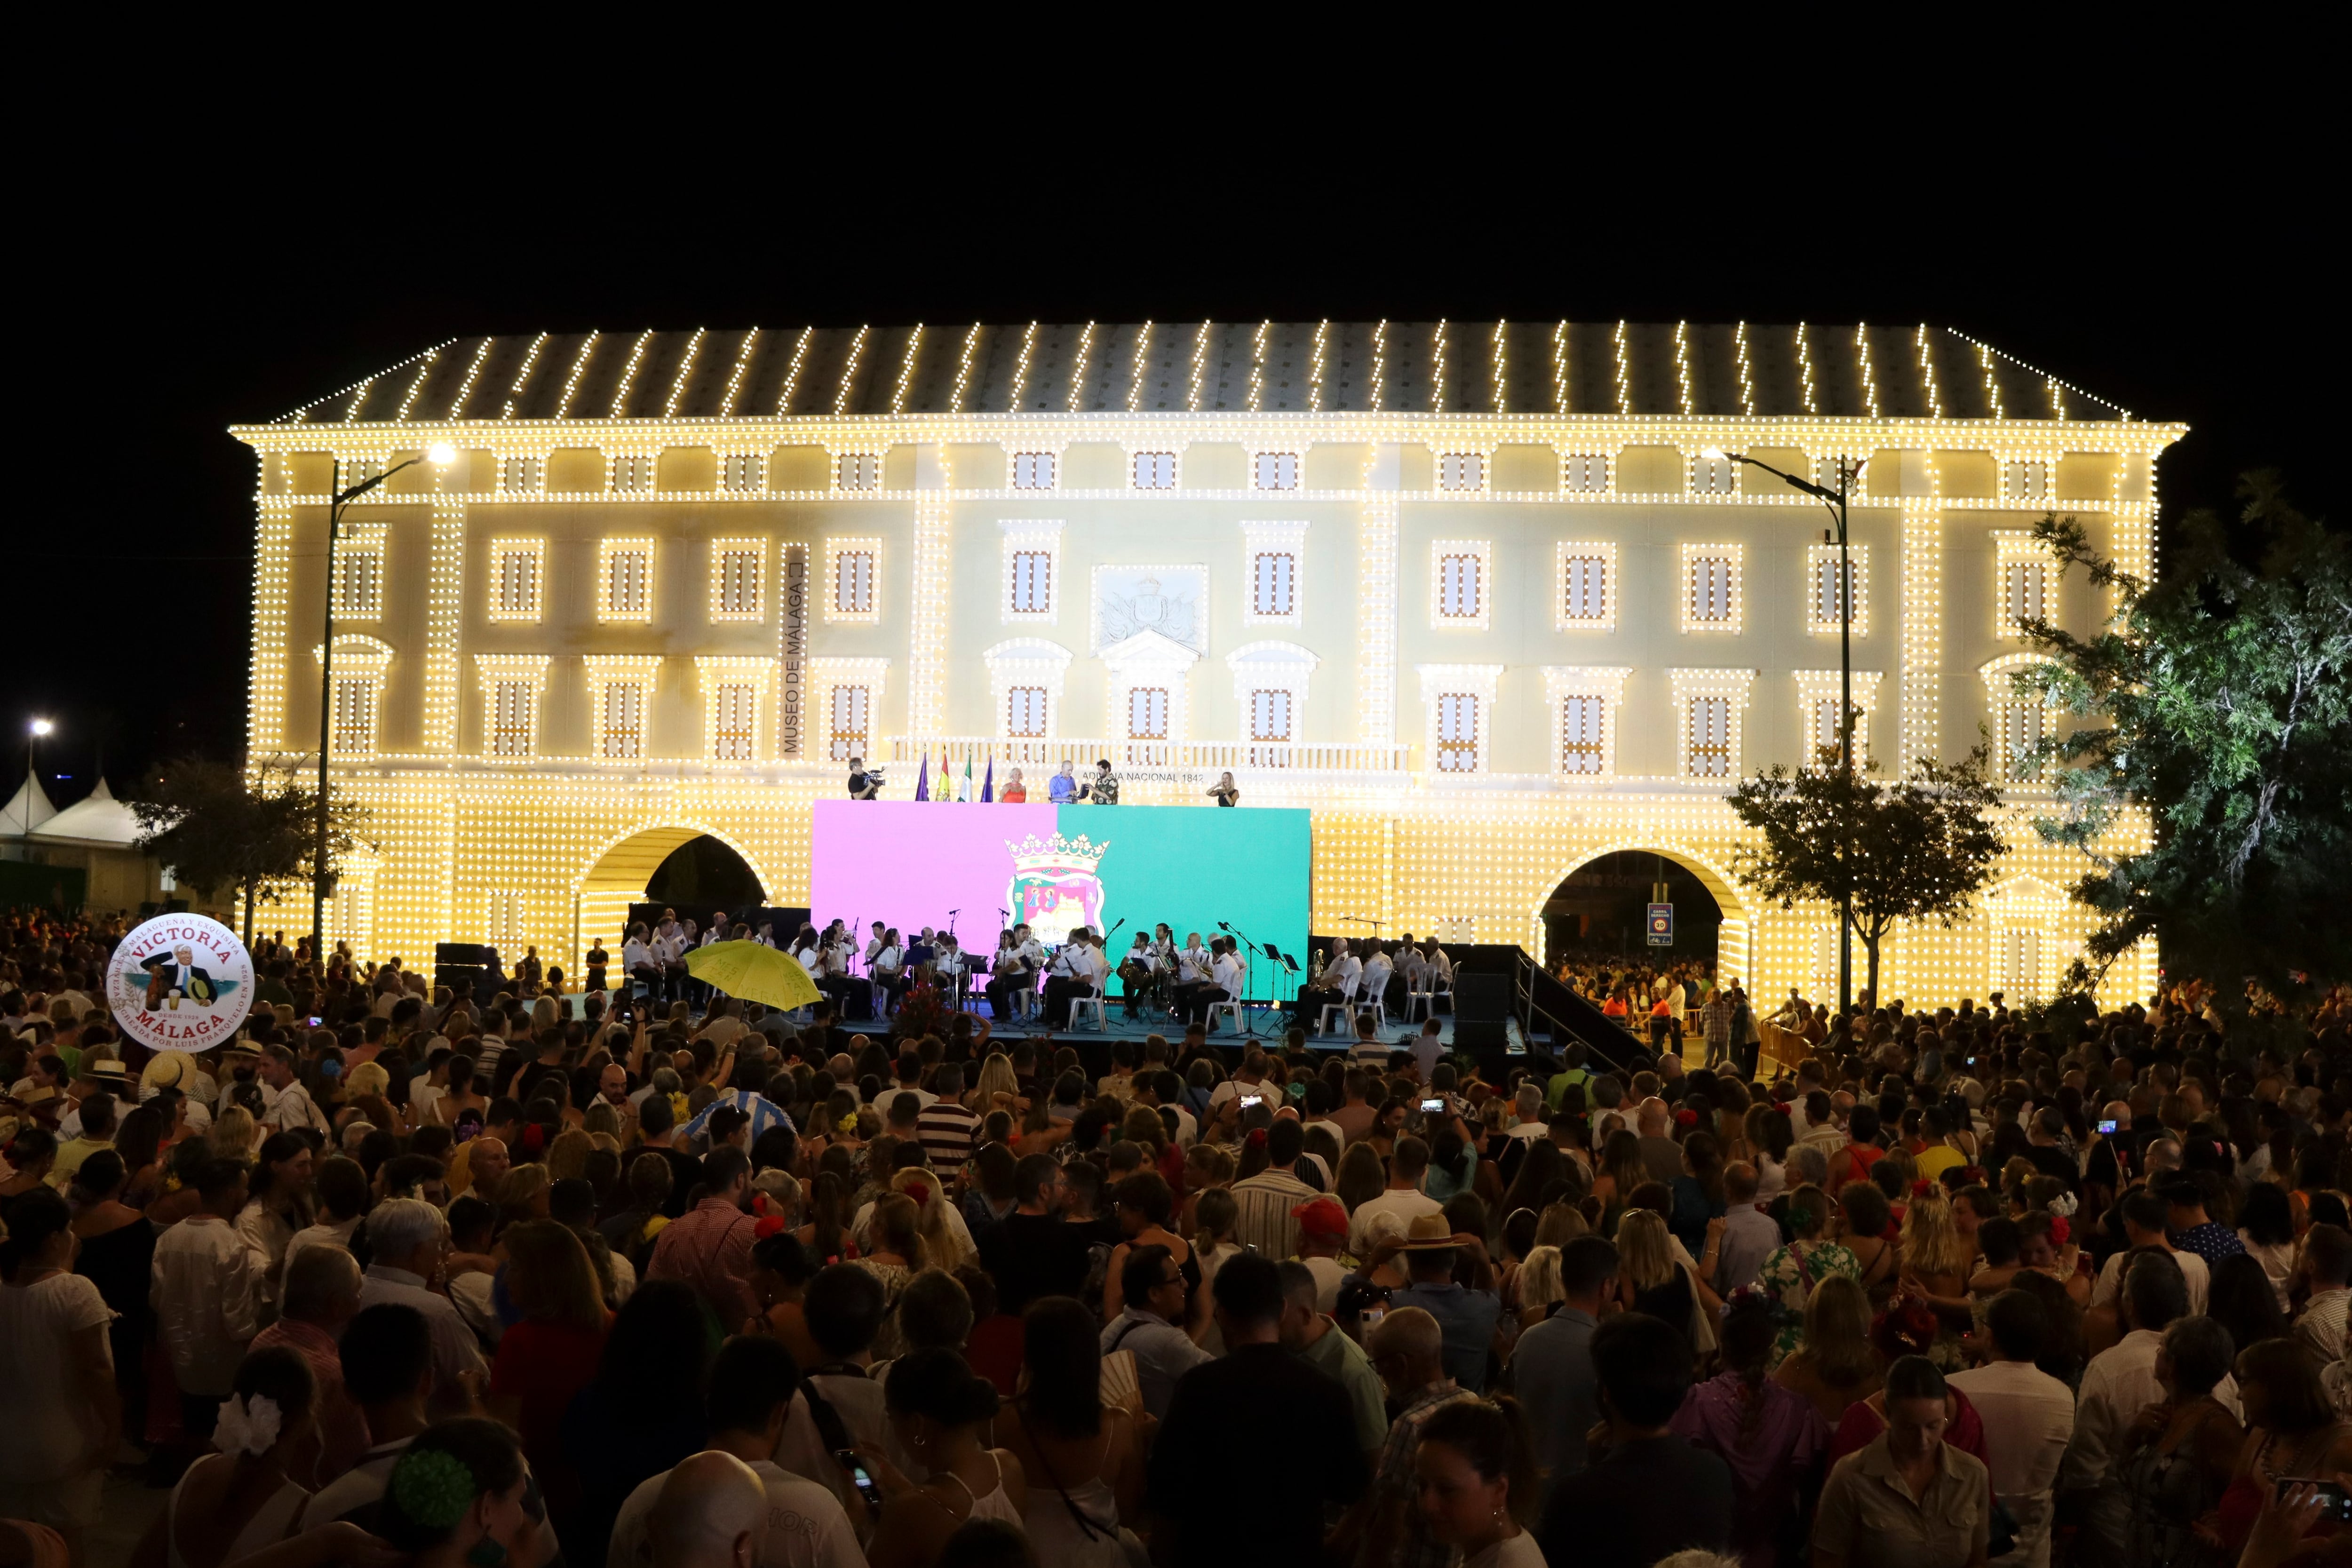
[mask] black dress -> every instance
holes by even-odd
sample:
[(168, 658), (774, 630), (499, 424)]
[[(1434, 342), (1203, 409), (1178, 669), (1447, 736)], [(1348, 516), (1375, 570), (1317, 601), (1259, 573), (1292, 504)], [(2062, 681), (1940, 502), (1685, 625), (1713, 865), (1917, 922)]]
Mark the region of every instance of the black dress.
[(1646, 1290), (1637, 1290), (1633, 1310), (1659, 1319), (1685, 1333), (1689, 1332), (1694, 1310), (1696, 1304), (1688, 1272), (1677, 1264), (1668, 1282)]
[(155, 1228), (142, 1217), (80, 1242), (73, 1271), (90, 1279), (108, 1306), (117, 1314), (109, 1331), (116, 1381), (125, 1405), (124, 1432), (135, 1434), (144, 1430), (146, 1347), (152, 1325), (149, 1300), (152, 1259), (157, 1239)]

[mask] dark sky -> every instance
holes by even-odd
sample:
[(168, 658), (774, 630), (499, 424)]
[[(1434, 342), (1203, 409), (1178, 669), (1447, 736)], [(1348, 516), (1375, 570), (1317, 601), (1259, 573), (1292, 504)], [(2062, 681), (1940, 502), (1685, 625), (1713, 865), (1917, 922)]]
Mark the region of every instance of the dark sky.
[[(428, 186), (440, 177), (415, 124), (391, 147), (342, 125), (288, 170), (257, 174), (240, 158), (280, 148), (257, 127), (238, 147), (211, 145), (200, 118), (100, 195), (62, 175), (37, 185), (40, 291), (14, 343), (20, 409), (54, 424), (20, 458), (34, 473), (6, 597), (0, 759), (14, 787), (31, 716), (58, 722), (38, 760), (60, 805), (88, 790), (100, 747), (117, 791), (158, 759), (193, 750), (235, 757), (242, 745), (254, 468), (226, 426), (268, 418), (447, 338), (467, 333), (914, 321), (1313, 319), (1849, 321), (1948, 323), (2146, 416), (2191, 425), (2162, 471), (2164, 508), (2227, 504), (2237, 471), (2278, 466), (2308, 510), (2342, 518), (2343, 256), (2314, 212), (2341, 192), (2341, 169), (2318, 170), (2316, 132), (2268, 105), (2260, 123), (2187, 124), (2159, 103), (2118, 100), (2114, 122), (2063, 130), (2033, 122), (2014, 148), (1860, 145), (1840, 161), (1792, 148), (1781, 162), (1729, 117), (1704, 160), (1627, 162), (1606, 147), (1483, 142), (1461, 117), (1439, 117), (1444, 156), (1339, 155), (1328, 141), (1268, 159), (1188, 144), (1175, 129), (1140, 128), (1167, 144), (864, 165), (856, 120), (824, 128), (846, 162), (812, 155), (786, 178), (750, 149), (704, 172), (686, 145), (656, 169), (595, 157), (467, 161), (451, 184), (400, 196), (404, 170)], [(785, 140), (812, 134), (805, 113), (771, 128)]]

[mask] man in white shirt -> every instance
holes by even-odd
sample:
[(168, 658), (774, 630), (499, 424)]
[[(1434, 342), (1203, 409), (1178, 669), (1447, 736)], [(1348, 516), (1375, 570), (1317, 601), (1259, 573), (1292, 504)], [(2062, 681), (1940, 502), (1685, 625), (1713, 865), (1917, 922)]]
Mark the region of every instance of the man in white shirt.
[(2165, 1229), (2169, 1209), (2165, 1200), (2142, 1185), (2127, 1192), (2117, 1206), (2130, 1249), (2110, 1256), (2096, 1279), (2090, 1304), (2094, 1308), (2116, 1306), (2124, 1264), (2144, 1247), (2158, 1248), (2169, 1255), (2181, 1270), (2188, 1295), (2188, 1313), (2200, 1316), (2206, 1310), (2210, 1283), (2210, 1268), (2202, 1257), (2171, 1247)]
[(2324, 1364), (2343, 1356), (2348, 1307), (2352, 1307), (2352, 1289), (2347, 1289), (2347, 1280), (2352, 1280), (2352, 1236), (2334, 1225), (2323, 1222), (2312, 1226), (2305, 1237), (2302, 1267), (2310, 1289), (2305, 1307), (2293, 1324), (2294, 1338)]
[[(2144, 1257), (2136, 1260), (2125, 1278), (2120, 1300), (2127, 1331), (2120, 1342), (2090, 1360), (2078, 1390), (2074, 1427), (2060, 1472), (2058, 1491), (2063, 1494), (2098, 1489), (2110, 1479), (2124, 1441), (2142, 1410), (2166, 1396), (2155, 1371), (2166, 1328), (2187, 1313), (2186, 1289), (2179, 1270), (2164, 1258)], [(2234, 1378), (2225, 1377), (2211, 1392), (2236, 1417), (2241, 1414)]]
[(1416, 1217), (1442, 1213), (1443, 1205), (1418, 1190), (1429, 1161), (1429, 1146), (1417, 1137), (1400, 1137), (1394, 1147), (1387, 1189), (1358, 1207), (1350, 1220), (1349, 1253), (1360, 1258), (1370, 1253), (1374, 1239), (1370, 1233), (1373, 1220), (1381, 1214), (1394, 1215), (1404, 1226)]
[(1188, 1013), (1188, 1022), (1206, 1023), (1209, 1005), (1220, 1001), (1239, 1001), (1244, 988), (1245, 966), (1236, 952), (1234, 939), (1223, 938), (1213, 947), (1209, 986), (1194, 994), (1193, 1011)]
[(1245, 1051), (1240, 1067), (1234, 1076), (1219, 1082), (1212, 1092), (1209, 1108), (1213, 1120), (1225, 1101), (1241, 1098), (1270, 1096), (1271, 1091), (1263, 1080), (1270, 1062), (1263, 1050), (1253, 1047)]
[(460, 1414), (469, 1407), (488, 1376), (476, 1337), (449, 1299), (426, 1287), (440, 1270), (447, 1252), (447, 1223), (441, 1211), (419, 1199), (389, 1199), (372, 1210), (365, 1226), (373, 1260), (361, 1287), (361, 1309), (386, 1302), (413, 1307), (424, 1315), (432, 1336), (435, 1373), (434, 1409), (443, 1415)]
[(231, 1223), (247, 1200), (245, 1167), (232, 1161), (215, 1160), (200, 1167), (195, 1183), (202, 1208), (164, 1231), (157, 1240), (151, 1268), (151, 1305), (182, 1396), (182, 1416), (189, 1436), (199, 1440), (210, 1435), (222, 1401), (233, 1391), (236, 1370), (259, 1326), (263, 1259), (241, 1239)]
[[(794, 1405), (798, 1381), (791, 1356), (779, 1342), (764, 1336), (737, 1336), (723, 1346), (712, 1369), (708, 1403), (710, 1451), (730, 1456), (750, 1467), (764, 1492), (765, 1505), (754, 1531), (754, 1559), (761, 1568), (861, 1568), (866, 1560), (851, 1521), (833, 1487), (785, 1469), (773, 1460)], [(639, 1485), (622, 1504), (614, 1524), (606, 1559), (609, 1568), (654, 1568), (655, 1559), (648, 1526), (675, 1469), (656, 1475)]]
[(278, 1131), (313, 1129), (324, 1132), (331, 1129), (331, 1122), (297, 1078), (294, 1057), (284, 1046), (272, 1045), (263, 1055), (257, 1067), (260, 1081), (274, 1092), (261, 1119), (262, 1124)]
[(1362, 975), (1362, 963), (1350, 951), (1347, 938), (1336, 938), (1324, 968), (1299, 994), (1296, 1005), (1297, 1020), (1302, 1026), (1312, 1028), (1319, 1023), (1323, 1008), (1352, 1002)]
[(1362, 962), (1358, 1000), (1381, 1006), (1385, 1016), (1387, 994), (1395, 965), (1377, 941), (1369, 944), (1368, 954)]
[(1964, 1392), (1982, 1418), (1994, 1492), (2019, 1520), (2016, 1549), (2003, 1560), (2024, 1568), (2048, 1568), (2053, 1486), (2075, 1426), (2074, 1393), (2062, 1382), (2040, 1371), (2035, 1363), (2052, 1330), (2045, 1307), (2026, 1292), (2011, 1290), (1998, 1295), (1987, 1309), (1986, 1324), (1996, 1352), (1994, 1359), (1980, 1368), (1947, 1374), (1948, 1384)]
[(1548, 1137), (1549, 1125), (1544, 1121), (1543, 1089), (1535, 1080), (1530, 1079), (1522, 1083), (1515, 1093), (1513, 1102), (1514, 1121), (1506, 1131), (1507, 1136), (1530, 1143)]

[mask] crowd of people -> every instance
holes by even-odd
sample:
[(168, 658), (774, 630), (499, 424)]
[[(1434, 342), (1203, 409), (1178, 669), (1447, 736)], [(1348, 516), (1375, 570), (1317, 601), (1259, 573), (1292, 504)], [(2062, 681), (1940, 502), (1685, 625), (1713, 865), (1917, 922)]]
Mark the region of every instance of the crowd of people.
[(509, 986), (484, 1005), (397, 972), (263, 961), (288, 992), (215, 1050), (151, 1055), (122, 1037), (94, 998), (112, 931), (22, 919), (0, 927), (0, 1552), (79, 1566), (110, 1484), (163, 1493), (135, 1568), (534, 1568), (1214, 1563), (1726, 1568), (2024, 1565), (2258, 1568), (2337, 1550), (2352, 1473), (2350, 997), (2329, 997), (2285, 1047), (2248, 1047), (2172, 1000), (2099, 1016), (1862, 1006), (1768, 1080), (1614, 1040), (1483, 1071), (1429, 1031), (1318, 1052), (1302, 1032), (1234, 1054), (1192, 1028), (1109, 1047), (1104, 1061), (957, 1013), (941, 1031), (877, 1037), (716, 996), (568, 1011)]

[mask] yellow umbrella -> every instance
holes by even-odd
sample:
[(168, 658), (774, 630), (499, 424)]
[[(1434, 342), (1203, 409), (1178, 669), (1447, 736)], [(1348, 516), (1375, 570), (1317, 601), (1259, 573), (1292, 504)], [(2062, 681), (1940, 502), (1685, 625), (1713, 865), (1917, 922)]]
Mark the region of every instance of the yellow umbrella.
[(820, 995), (811, 977), (796, 960), (784, 952), (749, 941), (726, 941), (690, 950), (686, 958), (689, 973), (731, 996), (789, 1010), (817, 1003)]

